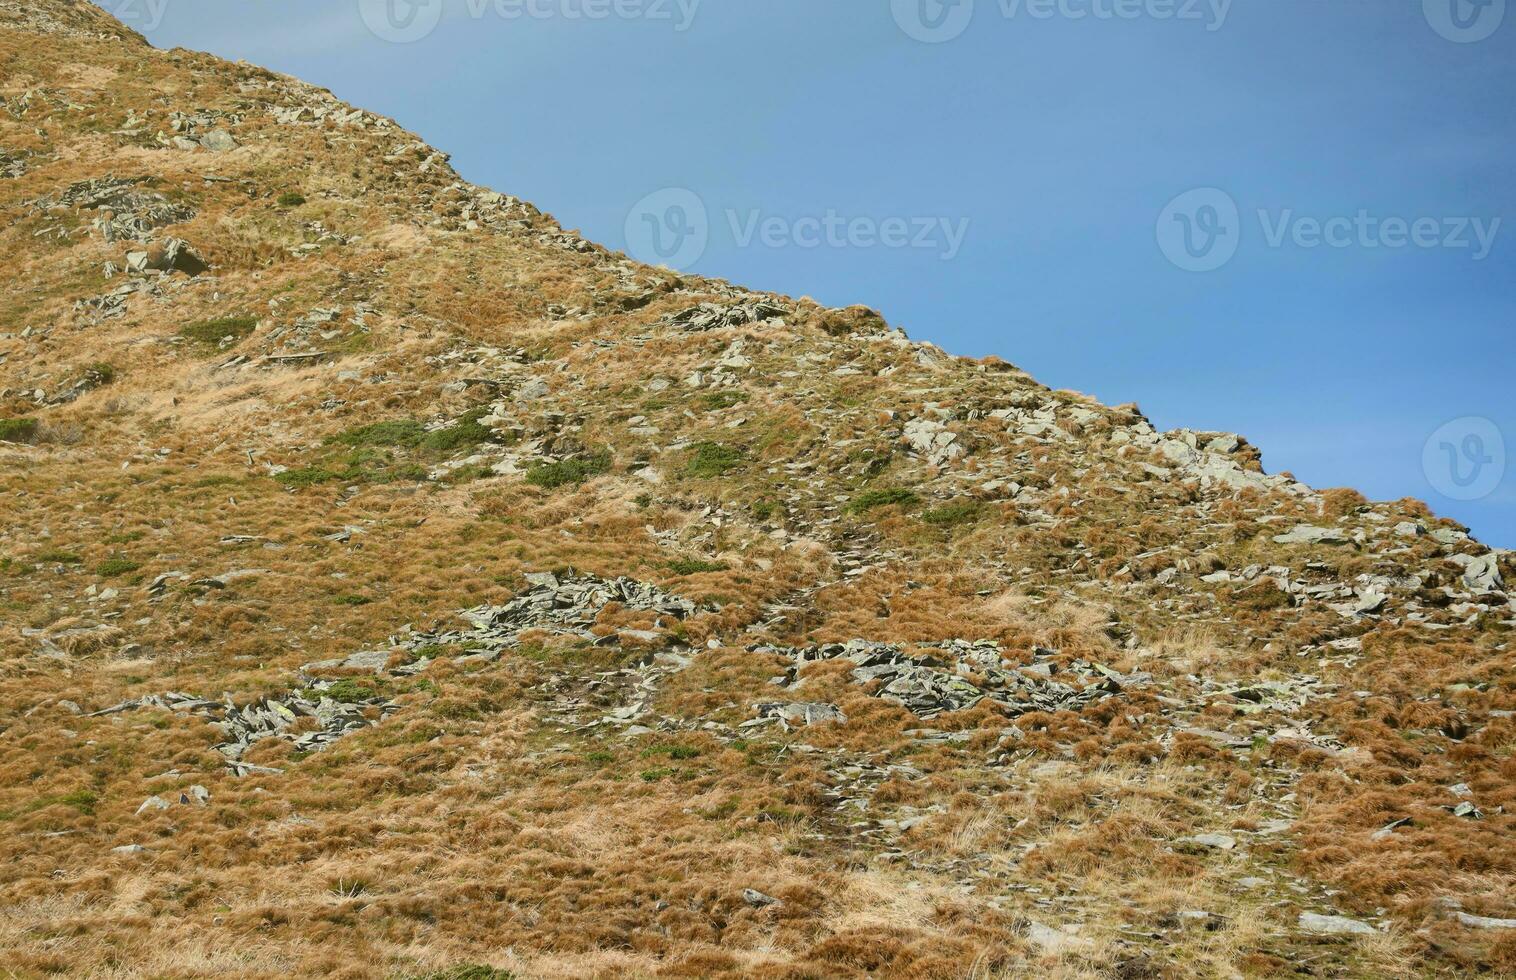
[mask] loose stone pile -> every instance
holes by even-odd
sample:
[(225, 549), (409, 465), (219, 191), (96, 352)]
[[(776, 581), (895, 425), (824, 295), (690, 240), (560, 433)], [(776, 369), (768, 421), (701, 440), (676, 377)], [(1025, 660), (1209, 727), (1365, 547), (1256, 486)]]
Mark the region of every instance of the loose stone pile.
[[(655, 612), (660, 617), (682, 620), (696, 612), (697, 606), (689, 600), (670, 594), (652, 585), (625, 577), (607, 580), (592, 576), (578, 576), (561, 579), (550, 573), (535, 573), (527, 576), (530, 588), (502, 606), (483, 606), (464, 612), (462, 617), (474, 625), (474, 630), (427, 637), (425, 642), (479, 644), (496, 649), (514, 643), (523, 631), (536, 630), (575, 635), (593, 642), (607, 642), (588, 630), (606, 606), (614, 602), (628, 609)], [(652, 639), (654, 635), (635, 638)]]
[(147, 241), (154, 229), (191, 220), (197, 214), (193, 208), (172, 203), (163, 194), (138, 188), (147, 178), (125, 178), (103, 177), (74, 183), (54, 195), (37, 200), (33, 205), (40, 210), (75, 208), (102, 212), (94, 221), (94, 228), (109, 242), (120, 240)]
[(239, 124), (242, 120), (237, 115), (216, 111), (202, 111), (191, 114), (176, 111), (170, 114), (171, 137), (164, 137), (172, 147), (184, 150), (203, 148), (213, 152), (224, 152), (235, 148), (239, 145), (233, 136), (222, 126)]
[(74, 310), (84, 316), (92, 319), (97, 322), (124, 315), (127, 310), (128, 300), (136, 294), (154, 298), (163, 295), (162, 281), (152, 278), (127, 280), (109, 292), (99, 296), (80, 299), (75, 302)]
[(703, 303), (667, 316), (663, 322), (693, 332), (746, 325), (783, 317), (792, 313), (789, 309), (766, 300), (756, 300), (751, 302), (726, 305)]
[(0, 177), (11, 179), (19, 178), (27, 171), (22, 156), (0, 150)]
[[(1066, 671), (1066, 681), (1055, 679), (1054, 651), (1037, 649), (1033, 664), (1017, 669), (1005, 667), (1001, 649), (991, 641), (973, 642), (957, 639), (919, 646), (931, 653), (911, 654), (894, 644), (856, 639), (845, 643), (802, 648), (754, 647), (755, 652), (774, 653), (794, 659), (795, 667), (773, 681), (776, 687), (794, 688), (797, 669), (809, 663), (841, 659), (852, 663), (851, 679), (863, 684), (879, 682), (876, 696), (897, 703), (925, 719), (946, 712), (971, 708), (987, 699), (1011, 718), (1034, 711), (1078, 710), (1150, 680), (1146, 674), (1123, 675), (1098, 664), (1077, 661)], [(833, 720), (828, 712), (815, 710), (816, 704), (760, 704), (760, 715), (795, 720)]]
[[(214, 746), (226, 759), (228, 768), (238, 776), (254, 773), (276, 773), (282, 770), (242, 762), (242, 756), (254, 743), (270, 737), (282, 738), (301, 751), (320, 751), (346, 734), (379, 723), (400, 708), (380, 696), (353, 702), (335, 700), (320, 693), (332, 687), (334, 683), (317, 681), (310, 688), (294, 690), (280, 697), (262, 697), (239, 707), (229, 699), (221, 703), (176, 691), (133, 699), (93, 713), (97, 716), (144, 708), (157, 708), (205, 717), (223, 731), (228, 741)], [(303, 719), (311, 719), (310, 724), (300, 725)]]
[(661, 630), (664, 617), (681, 621), (698, 610), (691, 601), (625, 576), (611, 581), (588, 575), (560, 578), (550, 573), (533, 573), (526, 576), (530, 587), (502, 606), (480, 606), (460, 614), (473, 628), (442, 631), (411, 631), (400, 637), (391, 637), (389, 648), (356, 652), (348, 657), (306, 664), (305, 670), (358, 669), (383, 673), (393, 650), (419, 655), (389, 672), (401, 675), (421, 673), (440, 651), (454, 649), (465, 651), (460, 660), (497, 660), (502, 650), (517, 644), (523, 632), (532, 631), (576, 637), (605, 647), (627, 640), (650, 643), (666, 638), (657, 630), (624, 630), (600, 637), (589, 629), (608, 605), (616, 603), (627, 609), (656, 612)]

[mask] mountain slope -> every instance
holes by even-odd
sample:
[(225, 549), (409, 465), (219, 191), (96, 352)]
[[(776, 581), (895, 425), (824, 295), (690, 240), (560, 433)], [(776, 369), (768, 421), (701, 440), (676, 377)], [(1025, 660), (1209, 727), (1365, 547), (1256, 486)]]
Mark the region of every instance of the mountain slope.
[(862, 308), (840, 309), (640, 265), (584, 240), (525, 202), (466, 183), (419, 137), (291, 78), (185, 51), (157, 51), (84, 0), (0, 1), (0, 206), (9, 265), (0, 311), (0, 827), (11, 860), (0, 877), (0, 950), (15, 974), (460, 976), (468, 963), (534, 976), (1386, 975), (1516, 969), (1512, 611), (1513, 562), (1411, 500), (1381, 503), (1267, 474), (1247, 440), (1227, 433), (1156, 432), (1138, 410), (1046, 388), (1004, 361), (955, 359)]

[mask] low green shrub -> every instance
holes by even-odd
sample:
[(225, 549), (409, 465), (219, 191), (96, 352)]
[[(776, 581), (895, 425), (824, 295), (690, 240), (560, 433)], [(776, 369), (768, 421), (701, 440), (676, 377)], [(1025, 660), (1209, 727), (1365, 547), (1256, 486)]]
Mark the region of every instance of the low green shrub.
[(742, 465), (746, 453), (740, 448), (712, 442), (701, 442), (694, 446), (684, 471), (687, 476), (698, 478), (711, 478), (721, 476)]
[(729, 570), (729, 566), (724, 563), (693, 558), (680, 558), (669, 562), (669, 568), (677, 575), (683, 576), (701, 573), (717, 572)]
[(413, 420), (397, 420), (370, 424), (349, 429), (330, 438), (328, 442), (353, 447), (413, 447), (419, 445), (427, 434), (421, 423)]
[(922, 522), (941, 527), (952, 527), (974, 522), (982, 516), (985, 505), (976, 501), (958, 501), (927, 510), (920, 515)]
[(421, 441), (422, 447), (430, 451), (440, 453), (448, 453), (480, 444), (490, 440), (493, 435), (492, 431), (475, 420), (464, 419), (453, 425), (426, 433)]
[(100, 387), (112, 384), (116, 378), (116, 370), (114, 366), (105, 362), (96, 362), (89, 365), (85, 370), (85, 379), (91, 386)]
[(180, 336), (192, 342), (206, 347), (219, 348), (223, 343), (239, 341), (252, 334), (257, 324), (256, 318), (251, 316), (237, 316), (212, 319), (187, 325), (180, 330)]
[(36, 437), (39, 423), (34, 418), (24, 418), (0, 419), (0, 442), (25, 443), (32, 443)]
[(706, 393), (698, 400), (702, 407), (708, 411), (714, 411), (723, 410), (747, 402), (750, 396), (744, 392), (728, 390)]
[(379, 696), (375, 689), (355, 680), (345, 679), (334, 682), (324, 691), (313, 691), (309, 693), (318, 698), (323, 696), (342, 703), (356, 703), (370, 700)]
[(853, 499), (846, 508), (849, 513), (856, 514), (864, 513), (880, 507), (894, 505), (908, 506), (916, 503), (919, 499), (914, 492), (903, 488), (867, 490)]
[(96, 574), (103, 578), (110, 578), (132, 573), (140, 569), (140, 564), (122, 556), (113, 556), (101, 562), (96, 568)]
[(607, 449), (599, 452), (550, 463), (537, 463), (529, 467), (526, 478), (527, 482), (545, 489), (556, 489), (564, 486), (581, 484), (593, 476), (607, 472), (611, 465), (611, 454)]
[(321, 467), (308, 467), (287, 470), (275, 475), (274, 479), (281, 484), (291, 489), (298, 489), (312, 486), (341, 479), (343, 475)]

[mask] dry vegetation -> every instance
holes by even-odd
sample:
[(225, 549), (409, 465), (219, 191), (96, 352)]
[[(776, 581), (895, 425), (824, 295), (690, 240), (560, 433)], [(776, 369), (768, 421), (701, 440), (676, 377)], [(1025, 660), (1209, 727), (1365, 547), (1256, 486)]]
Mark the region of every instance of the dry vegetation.
[[(81, 1), (0, 2), (0, 205), (10, 287), (0, 295), (0, 779), (0, 972), (7, 976), (694, 977), (1348, 976), (1506, 974), (1516, 971), (1516, 929), (1471, 929), (1450, 914), (1516, 916), (1516, 676), (1504, 595), (1462, 600), (1454, 556), (1484, 552), (1413, 500), (1373, 505), (1351, 491), (1215, 483), (1189, 475), (1142, 433), (1141, 413), (1041, 387), (1004, 362), (958, 360), (890, 333), (871, 311), (832, 309), (639, 266), (580, 240), (531, 207), (467, 185), (413, 135), (293, 80), (186, 51), (156, 52)], [(302, 665), (392, 646), (391, 669), (416, 659), (394, 637), (459, 626), (458, 610), (507, 601), (540, 572), (648, 581), (700, 605), (681, 623), (613, 603), (598, 611), (587, 638), (532, 631), (490, 662), (449, 647), (418, 673), (331, 670), (357, 701), (387, 699), (401, 710), (316, 752), (276, 738), (253, 744), (244, 761), (282, 771), (232, 776), (204, 716), (159, 708), (94, 715), (127, 699), (177, 690), (242, 704), (316, 683)], [(944, 639), (994, 640), (1008, 670), (1149, 675), (1101, 701), (1009, 716), (987, 701), (922, 719), (829, 659), (800, 666), (789, 694), (770, 684), (791, 662), (759, 648), (856, 640), (887, 640), (926, 656)], [(99, 226), (145, 205), (60, 203), (71, 187), (111, 176), (186, 210), (145, 237), (183, 239), (210, 268), (197, 275), (125, 272), (135, 241), (108, 239)], [(635, 672), (670, 644), (690, 659), (656, 683), (639, 727), (597, 721)], [(672, 313), (757, 299), (783, 304), (789, 315), (699, 332), (666, 325)], [(779, 699), (836, 705), (845, 723), (752, 726), (755, 704)], [(1368, 612), (1338, 611), (1336, 586), (1423, 575)], [(1375, 923), (1374, 935), (1316, 936), (1298, 926), (1300, 912), (1339, 913)], [(902, 438), (919, 418), (950, 426), (961, 452), (938, 460)], [(1342, 543), (1276, 543), (1296, 523), (1340, 529)], [(216, 128), (232, 134), (232, 150), (174, 143)], [(200, 785), (210, 799), (139, 812), (145, 797), (177, 800)], [(117, 313), (85, 303), (136, 282)], [(1257, 474), (1258, 452), (1243, 442), (1228, 457)], [(1189, 841), (1208, 832), (1234, 838), (1232, 849)]]

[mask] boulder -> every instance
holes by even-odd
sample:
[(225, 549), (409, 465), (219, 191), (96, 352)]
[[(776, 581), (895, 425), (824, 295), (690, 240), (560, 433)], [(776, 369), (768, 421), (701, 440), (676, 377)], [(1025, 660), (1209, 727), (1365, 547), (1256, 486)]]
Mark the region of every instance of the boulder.
[(136, 815), (141, 815), (146, 812), (168, 810), (171, 804), (167, 801), (158, 796), (154, 795), (145, 799), (136, 811)]
[(742, 893), (743, 901), (753, 908), (763, 908), (782, 904), (780, 900), (752, 888), (745, 888)]
[(1358, 920), (1336, 915), (1327, 915), (1310, 912), (1302, 912), (1299, 916), (1298, 925), (1302, 930), (1323, 935), (1377, 935), (1378, 931), (1373, 926)]
[(806, 702), (794, 702), (790, 703), (766, 703), (757, 706), (760, 717), (776, 717), (788, 725), (809, 725), (829, 722), (846, 723), (846, 716), (835, 704)]
[(224, 129), (217, 129), (206, 133), (199, 138), (199, 144), (206, 149), (213, 152), (225, 152), (235, 148), (239, 145), (233, 136)]
[(1279, 544), (1327, 544), (1338, 545), (1348, 543), (1348, 538), (1340, 529), (1303, 525), (1299, 525), (1290, 531), (1273, 537), (1273, 542)]
[[(180, 239), (170, 238), (162, 245), (149, 249), (139, 264), (142, 270), (166, 272), (177, 272), (190, 276), (197, 276), (210, 268), (192, 249), (187, 243)], [(138, 253), (128, 254), (128, 268), (133, 269), (133, 255)]]
[(934, 466), (941, 466), (963, 455), (963, 448), (959, 443), (957, 435), (940, 422), (918, 418), (908, 421), (904, 426), (902, 438), (915, 452)]
[(1504, 584), (1500, 574), (1497, 557), (1493, 552), (1482, 556), (1473, 556), (1461, 554), (1451, 555), (1449, 560), (1463, 567), (1462, 583), (1467, 589), (1477, 594), (1487, 594), (1504, 591)]

